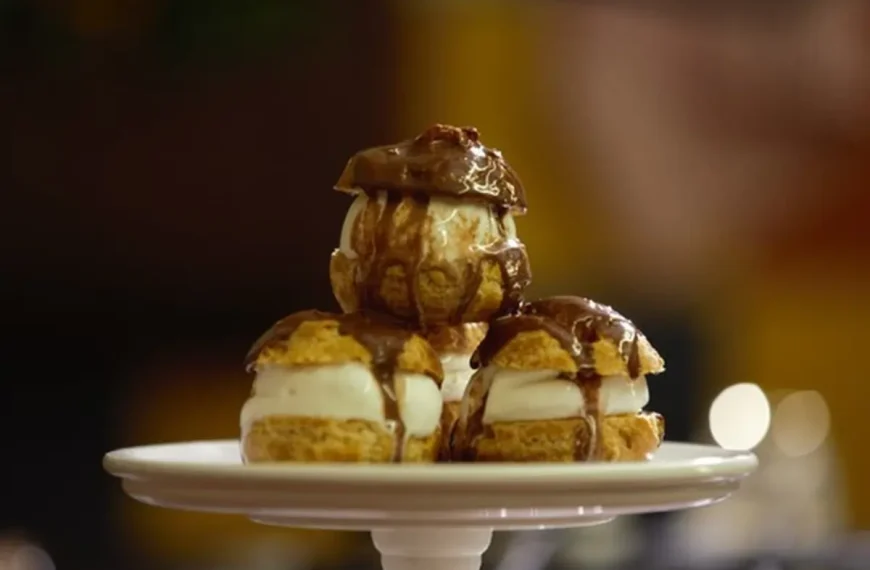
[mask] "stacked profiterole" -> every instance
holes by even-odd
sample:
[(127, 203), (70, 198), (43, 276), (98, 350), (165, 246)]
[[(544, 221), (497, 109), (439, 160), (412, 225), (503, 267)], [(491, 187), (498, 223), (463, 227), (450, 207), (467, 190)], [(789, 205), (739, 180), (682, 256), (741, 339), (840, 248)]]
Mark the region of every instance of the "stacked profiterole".
[(483, 146), (475, 129), (435, 125), (414, 139), (393, 145), (363, 150), (350, 159), (335, 188), (354, 197), (329, 267), (332, 286), (343, 315), (309, 311), (290, 315), (272, 327), (251, 349), (246, 366), (256, 374), (252, 394), (242, 409), (242, 446), (245, 462), (314, 461), (373, 462), (432, 462), (451, 458), (451, 435), (459, 418), (460, 402), (472, 374), (471, 355), (486, 335), (490, 320), (517, 310), (531, 278), (525, 247), (517, 238), (513, 216), (526, 213), (525, 193), (519, 178), (497, 150)]
[(661, 415), (642, 411), (650, 399), (645, 376), (663, 371), (663, 360), (640, 331), (627, 319), (611, 308), (583, 298), (564, 296), (525, 303), (517, 313), (497, 318), (474, 356), (478, 369), (468, 386), (454, 440), (453, 452), (456, 459), (470, 461), (562, 462), (579, 461), (629, 461), (646, 459), (660, 444), (665, 430)]
[(410, 141), (361, 151), (350, 159), (335, 188), (354, 197), (330, 263), (331, 284), (342, 313), (305, 311), (283, 318), (253, 345), (245, 365), (256, 374), (252, 393), (241, 412), (243, 459), (248, 463), (272, 462), (621, 461), (645, 459), (662, 443), (663, 421), (659, 415), (642, 411), (649, 398), (645, 376), (662, 371), (663, 360), (631, 322), (610, 308), (579, 297), (557, 297), (527, 303), (523, 295), (532, 278), (525, 248), (518, 238), (513, 218), (526, 212), (525, 191), (518, 177), (499, 152), (483, 145), (475, 129), (436, 125)]

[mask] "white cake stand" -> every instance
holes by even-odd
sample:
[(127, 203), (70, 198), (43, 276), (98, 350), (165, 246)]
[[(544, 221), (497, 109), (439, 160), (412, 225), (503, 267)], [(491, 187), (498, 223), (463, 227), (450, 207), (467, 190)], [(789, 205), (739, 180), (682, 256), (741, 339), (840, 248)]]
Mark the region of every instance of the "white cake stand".
[(298, 464), (245, 466), (241, 463), (238, 441), (205, 441), (136, 447), (111, 452), (103, 459), (106, 470), (122, 479), (123, 489), (132, 497), (147, 504), (178, 509), (244, 515), (259, 523), (296, 527), (370, 531), (385, 570), (478, 570), (494, 531), (588, 526), (605, 523), (620, 515), (667, 511), (708, 505), (726, 499), (757, 466), (755, 455), (690, 444), (665, 443), (650, 463), (594, 464), (485, 464), (407, 465)]

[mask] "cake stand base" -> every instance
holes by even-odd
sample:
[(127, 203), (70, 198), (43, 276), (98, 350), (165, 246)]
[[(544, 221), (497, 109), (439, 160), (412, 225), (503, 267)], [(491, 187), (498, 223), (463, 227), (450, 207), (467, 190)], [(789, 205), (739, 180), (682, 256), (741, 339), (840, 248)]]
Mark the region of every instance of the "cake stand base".
[(303, 528), (369, 531), (382, 558), (383, 570), (478, 570), (495, 530), (529, 530), (600, 525), (617, 516), (691, 508), (713, 504), (728, 497), (758, 465), (752, 454), (731, 452), (712, 447), (666, 442), (649, 463), (386, 465), (298, 464), (272, 465), (242, 465), (238, 441), (168, 443), (109, 452), (104, 460), (107, 470), (122, 479), (124, 492), (144, 503), (168, 508), (245, 515), (258, 523)]
[[(370, 533), (375, 547), (381, 555), (382, 567), (386, 570), (438, 570), (442, 569), (479, 570), (482, 557), (490, 545), (494, 531), (519, 531), (597, 526), (615, 520), (613, 516), (580, 515), (581, 509), (570, 509), (496, 509), (475, 511), (429, 512), (358, 512), (334, 510), (328, 513), (288, 511), (278, 515), (250, 517), (253, 521), (260, 524), (293, 528), (307, 528), (362, 531)], [(145, 500), (128, 481), (123, 486), (134, 497)]]
[(372, 538), (375, 546), (381, 554), (382, 570), (479, 570), (481, 566), (482, 556), (491, 543), (493, 530), (487, 529), (472, 529), (416, 528), (412, 529), (372, 530)]

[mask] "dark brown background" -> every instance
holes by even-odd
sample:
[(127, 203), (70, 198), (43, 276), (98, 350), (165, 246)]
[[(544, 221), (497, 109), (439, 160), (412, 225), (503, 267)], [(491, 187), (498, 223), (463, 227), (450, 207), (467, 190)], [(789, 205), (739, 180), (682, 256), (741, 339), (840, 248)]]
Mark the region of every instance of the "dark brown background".
[(231, 3), (205, 2), (149, 4), (4, 2), (0, 7), (0, 205), (0, 290), (3, 300), (3, 472), (0, 487), (0, 529), (21, 530), (44, 544), (61, 567), (94, 568), (113, 559), (117, 533), (110, 523), (108, 498), (115, 491), (99, 467), (102, 453), (128, 441), (111, 426), (113, 405), (128, 389), (129, 367), (147, 353), (175, 346), (220, 344), (240, 356), (264, 326), (280, 315), (307, 306), (333, 307), (326, 268), (347, 200), (330, 189), (346, 158), (359, 147), (395, 136), (389, 118), (394, 96), (390, 11), (378, 2)]

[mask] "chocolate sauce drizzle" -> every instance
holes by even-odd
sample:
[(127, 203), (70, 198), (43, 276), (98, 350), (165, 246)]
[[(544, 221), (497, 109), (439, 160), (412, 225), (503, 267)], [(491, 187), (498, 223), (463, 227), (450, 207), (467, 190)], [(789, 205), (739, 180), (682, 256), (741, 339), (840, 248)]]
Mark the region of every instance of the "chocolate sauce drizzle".
[(407, 194), (416, 193), (446, 195), (461, 198), (475, 198), (498, 205), (517, 215), (525, 213), (527, 207), (524, 188), (517, 174), (507, 163), (498, 150), (486, 147), (481, 143), (478, 131), (471, 127), (458, 127), (436, 124), (415, 138), (392, 145), (376, 147), (360, 151), (349, 160), (335, 187), (339, 191), (354, 193), (361, 191), (392, 190)]
[[(249, 371), (255, 368), (258, 358), (265, 350), (278, 347), (287, 342), (293, 334), (303, 323), (313, 321), (333, 321), (338, 323), (340, 335), (350, 336), (371, 353), (371, 370), (383, 393), (384, 413), (388, 427), (392, 428), (395, 441), (392, 460), (397, 463), (401, 462), (405, 445), (406, 429), (401, 415), (400, 398), (396, 376), (399, 359), (405, 348), (406, 342), (415, 334), (400, 323), (393, 321), (386, 317), (366, 312), (339, 315), (312, 310), (292, 314), (279, 321), (256, 341), (246, 356), (245, 367)], [(440, 385), (442, 378), (441, 370), (429, 370), (424, 372), (431, 377)]]
[[(574, 457), (578, 462), (600, 459), (602, 434), (600, 428), (602, 415), (600, 392), (602, 379), (596, 368), (593, 344), (602, 340), (616, 345), (620, 355), (625, 360), (629, 378), (636, 379), (641, 373), (638, 343), (641, 334), (633, 323), (610, 307), (581, 297), (556, 296), (524, 304), (517, 313), (497, 319), (491, 324), (488, 334), (473, 356), (473, 364), (484, 369), (505, 346), (521, 332), (544, 331), (557, 340), (565, 351), (571, 355), (577, 366), (576, 374), (563, 373), (562, 378), (573, 381), (582, 391), (586, 408), (584, 417), (591, 432), (588, 438), (577, 436), (574, 447)], [(467, 431), (472, 439), (483, 433), (483, 414), (491, 380), (478, 373), (471, 382), (484, 382), (483, 395), (477, 409), (469, 417)]]
[[(466, 396), (463, 400), (463, 406), (477, 406), (472, 409), (461, 409), (460, 422), (465, 418), (465, 429), (457, 430), (459, 434), (453, 446), (453, 461), (466, 462), (472, 462), (476, 460), (477, 453), (474, 441), (486, 432), (486, 427), (484, 423), (484, 416), (493, 379), (492, 369), (484, 367), (478, 369), (472, 377), (467, 388)], [(462, 441), (457, 440), (461, 435)]]
[[(485, 245), (470, 244), (465, 267), (439, 260), (437, 256), (427, 253), (425, 241), (430, 232), (431, 219), (428, 213), (430, 195), (419, 193), (408, 196), (394, 190), (380, 190), (385, 197), (383, 205), (379, 202), (378, 191), (371, 191), (366, 208), (357, 218), (357, 223), (374, 231), (355, 228), (353, 232), (354, 248), (361, 257), (354, 280), (360, 307), (388, 314), (395, 311), (382, 296), (381, 289), (390, 268), (398, 266), (403, 270), (408, 298), (408, 314), (398, 316), (405, 318), (416, 318), (418, 327), (426, 331), (433, 324), (459, 325), (466, 320), (484, 277), (484, 269), (489, 262), (497, 265), (501, 274), (503, 289), (501, 303), (494, 314), (501, 314), (517, 309), (521, 302), (523, 292), (531, 282), (531, 272), (525, 247), (518, 239), (509, 238), (504, 217), (510, 214), (502, 208), (495, 212), (498, 221), (499, 238)], [(438, 267), (451, 280), (462, 281), (461, 289), (463, 294), (458, 303), (444, 315), (434, 315), (421, 303), (419, 277), (423, 268), (430, 269)], [(399, 206), (409, 209), (407, 216), (396, 215)]]

